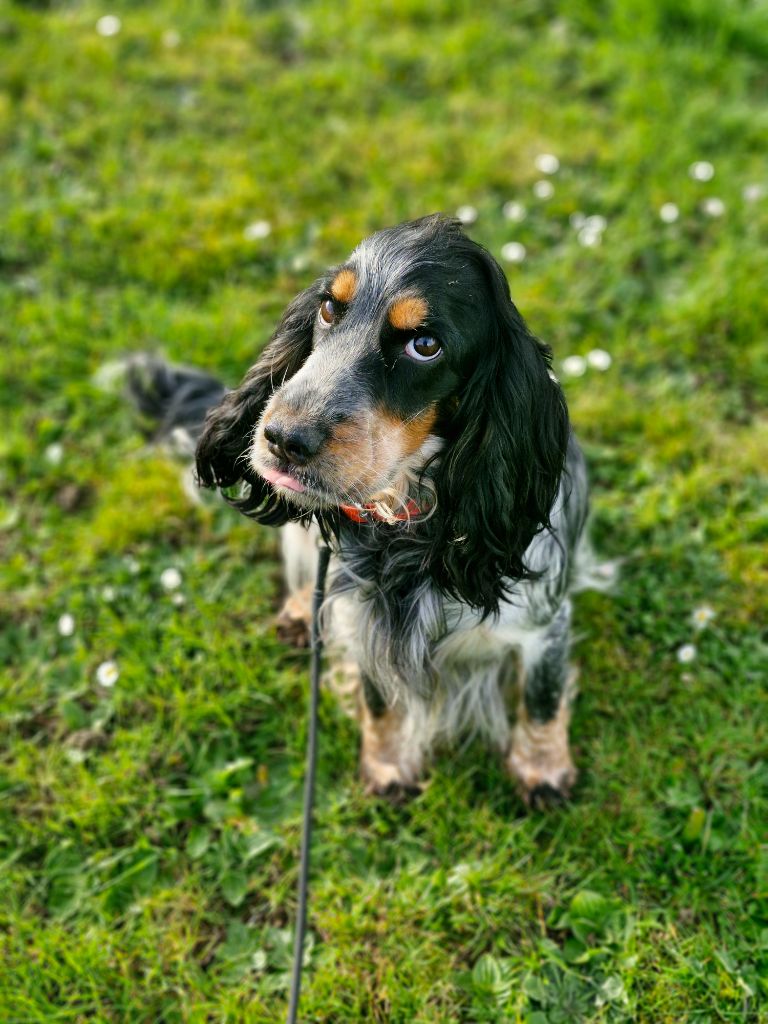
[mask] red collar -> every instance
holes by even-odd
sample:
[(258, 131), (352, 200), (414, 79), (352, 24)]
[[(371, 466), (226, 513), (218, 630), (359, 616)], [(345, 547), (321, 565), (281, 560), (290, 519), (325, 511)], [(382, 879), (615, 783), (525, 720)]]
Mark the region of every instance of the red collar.
[(388, 521), (392, 518), (398, 521), (406, 521), (422, 514), (422, 509), (410, 498), (406, 504), (405, 510), (393, 513), (391, 517), (384, 517), (378, 512), (375, 504), (353, 505), (340, 505), (339, 508), (344, 515), (353, 522), (370, 524), (375, 521), (383, 522)]

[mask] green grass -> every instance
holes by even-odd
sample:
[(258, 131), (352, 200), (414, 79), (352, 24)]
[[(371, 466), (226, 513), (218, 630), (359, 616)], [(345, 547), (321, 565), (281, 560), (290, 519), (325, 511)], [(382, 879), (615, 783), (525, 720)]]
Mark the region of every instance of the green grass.
[[(0, 817), (0, 1021), (261, 1022), (283, 1020), (295, 899), (307, 684), (306, 658), (279, 645), (270, 619), (280, 594), (274, 535), (238, 520), (216, 502), (192, 505), (171, 459), (146, 447), (131, 411), (92, 380), (104, 361), (131, 350), (156, 349), (236, 381), (257, 354), (289, 297), (368, 232), (401, 219), (470, 202), (480, 211), (471, 234), (497, 252), (510, 239), (527, 246), (526, 262), (508, 267), (514, 297), (536, 332), (552, 343), (558, 368), (566, 356), (604, 347), (614, 357), (611, 369), (565, 380), (573, 419), (591, 460), (597, 546), (626, 563), (617, 596), (584, 595), (576, 608), (582, 688), (572, 730), (581, 777), (573, 803), (550, 816), (526, 815), (493, 756), (477, 745), (439, 757), (427, 793), (403, 810), (365, 800), (356, 779), (357, 731), (327, 694), (322, 705), (320, 780), (303, 1016), (304, 1021), (768, 1022), (768, 797), (765, 612), (768, 591), (765, 462), (768, 448), (765, 260), (768, 198), (746, 201), (741, 189), (766, 178), (768, 16), (764, 5), (728, 0), (466, 3), (443, 0), (392, 0), (388, 4), (127, 2), (119, 8), (39, 1), (0, 7), (0, 263), (2, 654)], [(550, 201), (534, 199), (535, 155), (554, 151), (563, 163)], [(581, 247), (568, 219), (576, 210), (608, 218), (601, 246)], [(183, 573), (182, 606), (160, 587), (160, 572), (173, 565)], [(115, 660), (121, 676), (112, 690), (96, 684), (97, 666)], [(96, 19), (113, 11), (123, 18), (117, 37), (98, 36)], [(527, 204), (526, 221), (507, 224), (500, 209), (511, 198)], [(704, 158), (716, 166), (713, 182), (693, 181), (687, 167)], [(243, 228), (261, 218), (273, 225), (269, 238), (248, 242)], [(718, 614), (696, 635), (689, 616), (702, 603)], [(715, 195), (727, 206), (723, 217), (706, 217), (699, 203)], [(657, 209), (671, 200), (681, 208), (677, 223), (663, 225)], [(56, 620), (67, 611), (77, 620), (73, 637), (59, 636)], [(695, 641), (697, 659), (681, 665), (675, 652)]]

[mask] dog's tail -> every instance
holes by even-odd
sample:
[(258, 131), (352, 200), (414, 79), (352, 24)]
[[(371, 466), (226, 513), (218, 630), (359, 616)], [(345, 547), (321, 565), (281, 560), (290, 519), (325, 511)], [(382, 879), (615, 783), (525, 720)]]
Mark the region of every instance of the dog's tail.
[(576, 593), (587, 590), (594, 590), (607, 593), (615, 591), (619, 578), (622, 560), (618, 559), (601, 561), (596, 554), (586, 531), (580, 538), (575, 555), (573, 576), (569, 587), (570, 593)]
[(221, 401), (227, 390), (217, 379), (197, 369), (171, 364), (156, 356), (140, 353), (123, 360), (116, 368), (119, 375), (123, 377), (129, 399), (145, 420), (148, 434), (157, 440), (169, 440), (180, 453), (192, 455), (197, 440), (201, 432), (207, 411)]

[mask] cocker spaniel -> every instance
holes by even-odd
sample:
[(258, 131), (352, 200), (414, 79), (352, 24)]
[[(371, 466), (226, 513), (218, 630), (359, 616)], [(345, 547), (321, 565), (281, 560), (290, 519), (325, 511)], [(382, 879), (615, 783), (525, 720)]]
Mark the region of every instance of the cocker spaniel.
[[(361, 772), (368, 791), (393, 796), (418, 790), (435, 741), (477, 730), (488, 736), (528, 804), (544, 805), (567, 797), (576, 776), (567, 738), (575, 675), (569, 663), (572, 593), (584, 585), (600, 585), (585, 532), (588, 502), (584, 459), (570, 428), (565, 399), (550, 369), (550, 350), (532, 335), (512, 301), (504, 273), (486, 249), (466, 237), (457, 221), (436, 214), (380, 231), (360, 243), (347, 261), (324, 274), (291, 302), (269, 343), (236, 389), (226, 392), (210, 378), (155, 364), (155, 408), (170, 426), (181, 423), (199, 432), (201, 405), (210, 404), (196, 449), (198, 483), (222, 489), (233, 506), (259, 522), (280, 527), (289, 597), (281, 619), (286, 628), (305, 625), (308, 615), (320, 531), (334, 549), (322, 622), (327, 644), (341, 663), (357, 672), (362, 733)], [(510, 687), (517, 695), (513, 725), (509, 723), (507, 698)]]

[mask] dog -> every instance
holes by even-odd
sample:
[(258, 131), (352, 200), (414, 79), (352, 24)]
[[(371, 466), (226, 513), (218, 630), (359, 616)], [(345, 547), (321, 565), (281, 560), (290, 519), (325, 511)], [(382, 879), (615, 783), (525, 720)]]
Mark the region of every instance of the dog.
[[(359, 244), (344, 263), (329, 270), (291, 301), (271, 339), (237, 388), (227, 392), (212, 377), (152, 363), (151, 384), (133, 387), (142, 408), (171, 428), (181, 425), (197, 437), (196, 464), (199, 485), (219, 489), (236, 509), (262, 524), (281, 527), (288, 597), (280, 620), (285, 635), (302, 636), (308, 621), (319, 537), (323, 536), (333, 549), (321, 626), (336, 663), (356, 678), (362, 739), (360, 769), (367, 792), (396, 799), (419, 791), (436, 743), (480, 731), (499, 752), (526, 804), (538, 808), (558, 803), (569, 797), (576, 775), (567, 737), (576, 676), (569, 660), (573, 593), (587, 586), (604, 586), (587, 536), (588, 488), (584, 458), (571, 429), (564, 395), (551, 369), (551, 351), (530, 332), (512, 300), (504, 272), (488, 251), (465, 235), (459, 222), (438, 214), (379, 231)], [(512, 725), (508, 709), (510, 687), (517, 703)]]

